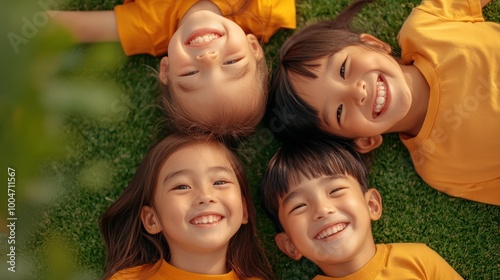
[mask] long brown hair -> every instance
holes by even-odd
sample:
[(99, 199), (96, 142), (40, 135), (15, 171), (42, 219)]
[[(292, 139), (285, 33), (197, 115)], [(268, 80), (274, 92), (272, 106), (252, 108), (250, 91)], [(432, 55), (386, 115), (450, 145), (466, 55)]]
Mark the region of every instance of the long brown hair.
[(360, 40), (359, 34), (351, 30), (352, 20), (365, 4), (376, 0), (359, 0), (354, 2), (346, 8), (333, 20), (314, 23), (307, 26), (293, 34), (283, 45), (280, 50), (280, 60), (278, 66), (274, 71), (270, 89), (270, 98), (267, 110), (266, 117), (271, 129), (279, 139), (284, 140), (304, 137), (319, 132), (319, 121), (316, 110), (310, 106), (300, 98), (290, 80), (291, 74), (311, 79), (318, 78), (314, 71), (319, 65), (313, 61), (330, 56), (348, 46), (365, 44)]
[(175, 134), (167, 137), (152, 148), (143, 159), (130, 183), (120, 196), (103, 214), (100, 221), (100, 230), (106, 246), (106, 265), (104, 279), (108, 279), (117, 272), (124, 269), (146, 264), (153, 265), (161, 259), (169, 260), (170, 256), (170, 251), (164, 236), (160, 233), (153, 235), (149, 234), (142, 225), (140, 213), (143, 206), (152, 204), (159, 172), (166, 159), (176, 151), (189, 145), (200, 144), (210, 145), (218, 149), (230, 161), (236, 175), (247, 206), (248, 216), (248, 224), (243, 224), (230, 240), (226, 260), (226, 267), (234, 270), (240, 279), (254, 277), (262, 279), (273, 279), (272, 271), (256, 232), (256, 217), (255, 210), (248, 184), (238, 157), (221, 142), (211, 137)]

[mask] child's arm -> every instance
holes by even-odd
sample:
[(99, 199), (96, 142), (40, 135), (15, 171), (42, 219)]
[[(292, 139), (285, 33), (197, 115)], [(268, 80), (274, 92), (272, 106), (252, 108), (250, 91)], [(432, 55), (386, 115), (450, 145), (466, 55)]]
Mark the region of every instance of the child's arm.
[(482, 7), (483, 7), (489, 3), (490, 2), (492, 1), (490, 0), (480, 0), (481, 6)]
[(55, 22), (59, 23), (68, 29), (79, 42), (86, 43), (100, 42), (119, 41), (119, 39), (114, 11), (110, 10), (111, 11), (48, 11), (49, 14)]

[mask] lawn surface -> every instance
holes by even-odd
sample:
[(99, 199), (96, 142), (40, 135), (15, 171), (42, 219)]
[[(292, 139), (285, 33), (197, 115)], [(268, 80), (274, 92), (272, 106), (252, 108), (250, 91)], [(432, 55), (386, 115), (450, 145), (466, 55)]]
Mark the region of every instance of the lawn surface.
[[(150, 144), (166, 134), (162, 126), (162, 116), (155, 106), (158, 92), (154, 69), (158, 68), (159, 59), (144, 55), (125, 58), (119, 44), (74, 45), (52, 25), (44, 24), (39, 4), (33, 1), (22, 1), (3, 9), (10, 25), (0, 27), (2, 34), (22, 34), (23, 18), (38, 24), (31, 37), (17, 45), (9, 41), (0, 49), (4, 66), (2, 72), (6, 91), (0, 99), (1, 108), (0, 135), (3, 169), (12, 168), (16, 171), (16, 228), (15, 232), (16, 272), (7, 271), (6, 256), (10, 249), (7, 244), (10, 231), (5, 225), (1, 229), (1, 279), (95, 279), (102, 276), (105, 252), (98, 230), (98, 218), (127, 185)], [(376, 151), (369, 183), (382, 193), (384, 210), (381, 220), (372, 223), (376, 243), (409, 242), (425, 243), (441, 255), (466, 279), (500, 279), (500, 207), (487, 205), (449, 197), (427, 186), (415, 173), (408, 153), (395, 135), (387, 135), (381, 148)], [(241, 153), (258, 211), (258, 230), (279, 279), (309, 279), (319, 272), (308, 260), (293, 261), (277, 250), (273, 240), (274, 228), (261, 209), (257, 188), (268, 161), (279, 145), (268, 129), (263, 126), (241, 147)], [(397, 51), (396, 36), (406, 16), (419, 1), (397, 1), (385, 0), (363, 10), (356, 22), (357, 27), (386, 41)], [(331, 18), (350, 1), (310, 0), (297, 0), (297, 22), (299, 27), (314, 20)], [(62, 9), (81, 10), (97, 10), (110, 9), (121, 1), (69, 0), (60, 5)], [(279, 47), (292, 31), (279, 31), (264, 48), (271, 68)], [(484, 12), (489, 20), (500, 22), (500, 1), (496, 0)], [(0, 217), (7, 222), (7, 193), (2, 191)]]

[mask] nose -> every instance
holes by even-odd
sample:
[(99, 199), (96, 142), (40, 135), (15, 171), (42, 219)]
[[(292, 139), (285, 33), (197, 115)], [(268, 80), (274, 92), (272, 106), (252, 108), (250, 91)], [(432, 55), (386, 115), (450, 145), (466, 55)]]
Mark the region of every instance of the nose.
[(214, 50), (204, 50), (199, 54), (195, 57), (200, 61), (205, 62), (213, 62), (217, 59), (218, 55), (218, 53)]
[(366, 99), (367, 95), (366, 84), (363, 80), (358, 80), (360, 81), (355, 82), (355, 84), (350, 87), (348, 94), (349, 99), (356, 105), (363, 105)]
[(214, 203), (217, 201), (216, 200), (213, 187), (211, 185), (209, 186), (200, 188), (197, 193), (196, 202), (196, 204), (200, 205), (205, 204)]
[(334, 206), (330, 203), (326, 203), (318, 201), (316, 204), (313, 214), (313, 219), (314, 221), (319, 220), (328, 216), (336, 212), (336, 207)]

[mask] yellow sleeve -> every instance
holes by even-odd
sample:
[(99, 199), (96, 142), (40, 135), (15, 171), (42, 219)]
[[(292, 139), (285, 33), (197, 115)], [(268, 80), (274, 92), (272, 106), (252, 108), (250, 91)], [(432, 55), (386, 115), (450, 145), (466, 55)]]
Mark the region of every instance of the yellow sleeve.
[(127, 0), (124, 4), (115, 6), (114, 8), (120, 41), (126, 55), (145, 54), (156, 56), (165, 54), (168, 49), (168, 44), (170, 39), (177, 28), (179, 20), (196, 0), (183, 1), (161, 0), (137, 0), (135, 1)]
[(426, 273), (427, 279), (447, 279), (454, 280), (463, 279), (440, 255), (433, 250), (427, 246), (422, 244), (422, 250), (421, 254), (422, 258), (426, 263)]
[(243, 13), (235, 13), (238, 9), (237, 0), (212, 0), (219, 8), (225, 17), (235, 22), (248, 34), (254, 34), (257, 38), (261, 39), (263, 43), (267, 43), (271, 37), (273, 35), (281, 28), (296, 29), (296, 17), (295, 0), (265, 0), (251, 1), (246, 9)]
[(262, 34), (263, 42), (268, 42), (271, 37), (281, 28), (294, 29), (296, 28), (296, 14), (295, 1), (291, 0), (274, 0), (272, 4), (271, 10), (270, 21), (269, 27), (265, 29), (264, 34)]

